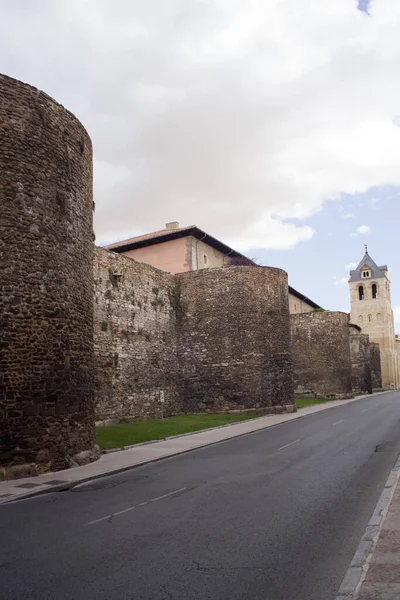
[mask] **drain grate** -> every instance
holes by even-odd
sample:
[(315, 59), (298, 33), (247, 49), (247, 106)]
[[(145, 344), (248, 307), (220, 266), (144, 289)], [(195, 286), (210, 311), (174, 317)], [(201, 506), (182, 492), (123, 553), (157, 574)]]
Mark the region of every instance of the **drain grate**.
[(25, 484), (21, 484), (14, 487), (20, 488), (29, 489), (37, 487), (40, 487), (41, 484), (31, 483), (27, 483)]

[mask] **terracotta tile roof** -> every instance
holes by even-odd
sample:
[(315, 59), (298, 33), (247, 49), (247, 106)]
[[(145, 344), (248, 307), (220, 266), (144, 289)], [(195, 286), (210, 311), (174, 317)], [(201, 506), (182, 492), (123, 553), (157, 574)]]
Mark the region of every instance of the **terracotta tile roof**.
[(165, 229), (150, 233), (137, 236), (130, 238), (104, 246), (105, 249), (111, 249), (123, 246), (128, 244), (160, 237), (164, 235), (170, 234), (174, 232), (179, 232), (191, 229), (195, 227), (194, 225), (173, 229)]

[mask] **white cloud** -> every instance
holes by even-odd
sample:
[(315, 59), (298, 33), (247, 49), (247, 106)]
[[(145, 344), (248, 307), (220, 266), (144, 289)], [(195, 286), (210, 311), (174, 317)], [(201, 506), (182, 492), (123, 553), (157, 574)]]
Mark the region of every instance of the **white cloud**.
[(357, 265), (357, 263), (355, 262), (351, 262), (345, 265), (345, 269), (346, 271), (350, 271), (356, 269)]
[(359, 234), (369, 234), (371, 230), (371, 228), (370, 226), (362, 225), (357, 228), (356, 231)]
[(321, 211), (325, 200), (361, 192), (372, 186), (400, 185), (400, 129), (396, 125), (400, 102), (398, 67), (400, 60), (400, 4), (397, 0), (373, 1), (369, 17), (357, 10), (355, 0), (324, 2), (320, 0), (219, 0), (199, 2), (195, 0), (71, 0), (67, 3), (48, 0), (6, 2), (1, 3), (2, 34), (0, 44), (3, 72), (43, 88), (79, 116), (92, 136), (95, 154), (96, 230), (98, 242), (161, 228), (166, 221), (177, 219), (182, 225), (195, 224), (240, 247), (288, 248), (310, 238), (314, 232), (301, 221)]
[(308, 226), (304, 226), (300, 227), (271, 218), (267, 213), (256, 223), (244, 227), (238, 236), (227, 240), (228, 244), (244, 252), (252, 248), (262, 248), (267, 246), (272, 249), (289, 249), (295, 247), (299, 242), (308, 241), (312, 237), (314, 232), (312, 228)]
[(334, 278), (334, 285), (341, 285), (348, 284), (348, 278), (346, 277), (339, 278), (335, 277)]
[(368, 235), (371, 231), (371, 227), (366, 225), (362, 225), (358, 227), (357, 227), (355, 231), (351, 235), (350, 233), (350, 237), (356, 237), (359, 235)]
[(343, 215), (343, 219), (350, 219), (355, 217), (356, 216), (352, 213), (347, 213)]
[(374, 210), (381, 210), (381, 208), (380, 204), (381, 200), (378, 198), (371, 198), (370, 203), (371, 208)]

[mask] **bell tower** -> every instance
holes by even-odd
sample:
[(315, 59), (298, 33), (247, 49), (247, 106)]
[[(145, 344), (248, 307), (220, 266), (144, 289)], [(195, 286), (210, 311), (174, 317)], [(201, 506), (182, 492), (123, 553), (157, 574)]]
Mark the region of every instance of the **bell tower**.
[(378, 266), (369, 254), (367, 246), (365, 246), (365, 255), (355, 270), (351, 271), (349, 280), (351, 307), (351, 321), (362, 328), (362, 332), (369, 335), (371, 342), (376, 342), (380, 345), (383, 388), (388, 389), (399, 389), (399, 366), (395, 338), (393, 313), (391, 304), (390, 283), (387, 266)]

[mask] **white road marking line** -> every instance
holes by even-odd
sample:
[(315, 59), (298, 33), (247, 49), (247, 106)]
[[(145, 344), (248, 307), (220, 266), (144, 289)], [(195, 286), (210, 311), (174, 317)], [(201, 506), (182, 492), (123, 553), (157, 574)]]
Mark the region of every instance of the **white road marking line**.
[(297, 440), (293, 442), (286, 445), (282, 447), (277, 450), (278, 451), (285, 449), (301, 441), (302, 440)]
[(100, 518), (96, 520), (90, 522), (85, 525), (93, 525), (97, 523), (101, 522), (105, 520), (111, 519), (114, 515), (112, 514), (110, 515), (108, 515), (105, 517)]
[(146, 505), (159, 500), (175, 495), (187, 489), (188, 488), (184, 487), (159, 497), (154, 498), (148, 501), (141, 503), (136, 506), (132, 506), (120, 511), (111, 514), (88, 523), (85, 525), (93, 525), (106, 520), (109, 520), (117, 516), (131, 511), (135, 509)]
[(154, 502), (160, 500), (178, 493), (183, 491), (187, 489), (186, 487), (180, 489), (170, 493), (164, 495), (153, 499), (148, 502)]
[(127, 507), (129, 508), (113, 513), (112, 516), (114, 517), (128, 512), (133, 510), (138, 507), (133, 506), (131, 507)]
[(362, 410), (363, 413), (373, 409), (379, 406), (380, 406), (380, 404), (376, 404), (374, 405), (369, 408)]
[(337, 425), (345, 421), (344, 419), (342, 420), (341, 420), (333, 424), (333, 426)]

